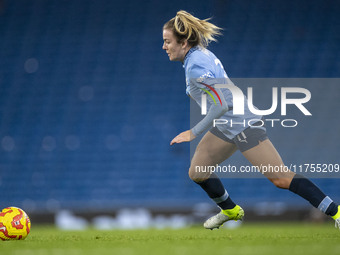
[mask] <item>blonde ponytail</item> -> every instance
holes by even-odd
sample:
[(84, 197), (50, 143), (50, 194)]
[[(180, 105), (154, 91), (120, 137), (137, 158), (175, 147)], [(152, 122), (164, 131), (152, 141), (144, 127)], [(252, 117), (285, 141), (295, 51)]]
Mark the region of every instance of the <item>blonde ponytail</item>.
[(189, 13), (182, 10), (177, 12), (176, 16), (170, 20), (164, 25), (163, 29), (171, 29), (176, 37), (178, 42), (180, 42), (184, 40), (188, 40), (189, 45), (193, 47), (198, 45), (205, 48), (208, 46), (211, 41), (216, 41), (215, 36), (220, 35), (222, 29), (209, 22), (210, 18), (202, 20), (195, 17)]

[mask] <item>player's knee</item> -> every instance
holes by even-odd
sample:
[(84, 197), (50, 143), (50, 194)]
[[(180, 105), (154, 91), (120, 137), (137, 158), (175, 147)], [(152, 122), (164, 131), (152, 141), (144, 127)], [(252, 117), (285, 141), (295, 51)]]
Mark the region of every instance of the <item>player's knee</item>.
[(283, 189), (288, 189), (290, 185), (291, 179), (287, 178), (274, 178), (276, 179), (271, 179), (271, 182), (277, 187)]
[(190, 167), (188, 173), (190, 179), (195, 182), (199, 182), (200, 181), (199, 178), (198, 174), (199, 173), (195, 172), (194, 167)]
[(196, 171), (197, 169), (196, 168), (192, 166), (189, 170), (188, 173), (190, 179), (195, 182), (201, 182), (209, 178), (209, 175), (208, 174), (197, 171)]

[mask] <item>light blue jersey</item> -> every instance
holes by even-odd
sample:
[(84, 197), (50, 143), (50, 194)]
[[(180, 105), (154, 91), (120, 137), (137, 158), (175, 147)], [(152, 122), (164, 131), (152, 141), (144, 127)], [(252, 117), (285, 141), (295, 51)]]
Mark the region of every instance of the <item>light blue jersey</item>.
[(229, 123), (221, 124), (216, 124), (216, 126), (224, 135), (230, 139), (232, 139), (244, 130), (254, 123), (252, 120), (258, 120), (263, 117), (251, 113), (245, 99), (244, 101), (244, 115), (233, 115), (233, 97), (231, 91), (226, 88), (216, 88), (215, 84), (230, 84), (234, 86), (228, 77), (219, 59), (210, 51), (204, 48), (198, 47), (193, 47), (188, 52), (184, 60), (184, 64), (186, 79), (186, 93), (192, 98), (202, 107), (202, 97), (205, 93), (206, 103), (207, 115), (196, 125), (192, 129), (193, 134), (196, 136), (200, 135), (205, 129), (212, 127), (215, 119), (222, 119), (227, 121)]

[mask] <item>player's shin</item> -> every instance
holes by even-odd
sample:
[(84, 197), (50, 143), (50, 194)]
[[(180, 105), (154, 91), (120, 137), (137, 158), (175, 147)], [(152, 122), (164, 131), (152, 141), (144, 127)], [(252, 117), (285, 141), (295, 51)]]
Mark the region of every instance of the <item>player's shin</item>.
[(332, 199), (324, 194), (315, 184), (308, 179), (301, 175), (297, 174), (296, 174), (292, 180), (290, 185), (289, 190), (305, 199), (310, 202), (313, 206), (319, 209), (324, 213), (327, 215), (333, 216), (337, 214), (338, 210), (338, 205), (334, 203)]
[(231, 199), (228, 193), (224, 187), (224, 186), (218, 176), (214, 173), (212, 173), (210, 177), (208, 179), (201, 182), (197, 182), (195, 181), (208, 195), (222, 210), (231, 209), (235, 207), (236, 205)]

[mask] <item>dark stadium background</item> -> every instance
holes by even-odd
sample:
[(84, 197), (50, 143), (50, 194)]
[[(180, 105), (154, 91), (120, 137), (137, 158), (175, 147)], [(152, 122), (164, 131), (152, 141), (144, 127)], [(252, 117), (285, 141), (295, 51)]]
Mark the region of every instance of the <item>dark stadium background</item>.
[[(324, 0), (295, 1), (235, 0), (194, 1), (80, 0), (1, 0), (0, 5), (0, 206), (19, 206), (32, 215), (52, 215), (60, 210), (67, 209), (79, 214), (116, 211), (123, 208), (144, 207), (156, 212), (189, 212), (196, 204), (204, 202), (212, 204), (198, 186), (192, 183), (186, 175), (189, 164), (189, 144), (182, 144), (170, 147), (169, 142), (176, 134), (189, 128), (190, 103), (185, 93), (184, 71), (180, 63), (171, 63), (162, 49), (162, 25), (182, 8), (200, 18), (212, 17), (212, 22), (224, 28), (224, 35), (209, 47), (221, 60), (230, 78), (335, 78), (340, 76), (340, 5), (338, 1)], [(339, 109), (340, 87), (312, 86), (312, 102), (308, 105), (317, 113), (296, 128), (291, 129), (273, 128), (267, 131), (286, 163), (338, 163), (340, 130)], [(255, 210), (259, 205), (280, 206), (290, 209), (310, 210), (311, 205), (290, 193), (276, 188), (265, 179), (241, 179), (222, 179), (233, 199), (250, 211)], [(313, 180), (330, 196), (340, 202), (340, 179), (321, 178)], [(246, 163), (238, 152), (232, 162), (236, 164)], [(269, 99), (259, 93), (259, 103)]]

